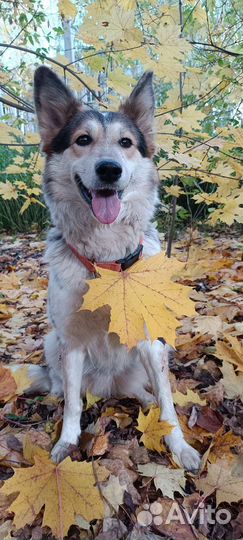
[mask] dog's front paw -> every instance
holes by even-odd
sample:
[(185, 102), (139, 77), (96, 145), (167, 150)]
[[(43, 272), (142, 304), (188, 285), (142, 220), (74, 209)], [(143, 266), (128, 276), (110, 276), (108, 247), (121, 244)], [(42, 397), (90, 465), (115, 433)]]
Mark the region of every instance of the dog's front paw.
[(184, 440), (181, 444), (179, 449), (175, 452), (182, 466), (187, 470), (191, 472), (196, 473), (199, 471), (201, 463), (201, 459), (200, 455), (197, 450), (192, 447)]
[(70, 451), (70, 442), (64, 441), (60, 439), (58, 439), (60, 440), (56, 443), (51, 452), (51, 456), (52, 460), (56, 463), (60, 463), (62, 461), (69, 455)]

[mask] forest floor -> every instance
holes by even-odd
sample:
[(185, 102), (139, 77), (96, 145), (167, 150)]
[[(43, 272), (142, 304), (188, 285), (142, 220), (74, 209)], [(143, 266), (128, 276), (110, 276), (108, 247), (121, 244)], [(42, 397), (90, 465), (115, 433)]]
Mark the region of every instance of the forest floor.
[[(153, 435), (147, 428), (147, 443), (143, 444), (138, 426), (139, 402), (125, 397), (120, 400), (112, 399), (95, 401), (92, 396), (88, 396), (82, 419), (82, 434), (79, 446), (70, 448), (71, 459), (76, 462), (97, 461), (108, 470), (110, 475), (105, 487), (106, 514), (104, 519), (93, 519), (90, 523), (80, 515), (69, 529), (68, 538), (74, 540), (82, 539), (113, 540), (125, 539), (136, 540), (164, 538), (174, 540), (235, 540), (243, 537), (243, 507), (239, 503), (243, 490), (242, 444), (243, 428), (243, 404), (242, 400), (243, 370), (243, 353), (241, 340), (243, 333), (243, 300), (241, 294), (243, 279), (242, 247), (238, 238), (214, 234), (213, 238), (205, 237), (195, 231), (191, 240), (187, 235), (174, 246), (174, 256), (186, 262), (186, 268), (179, 281), (192, 287), (191, 298), (195, 301), (197, 316), (184, 318), (178, 330), (175, 355), (171, 362), (171, 381), (177, 412), (187, 441), (203, 455), (201, 472), (197, 475), (185, 473), (161, 443), (161, 452), (151, 450)], [(43, 339), (48, 330), (46, 307), (48, 272), (43, 260), (44, 244), (37, 236), (32, 235), (2, 236), (2, 244), (0, 285), (2, 291), (0, 300), (2, 369), (0, 387), (0, 486), (6, 486), (13, 475), (33, 467), (35, 447), (49, 452), (60, 433), (63, 408), (63, 399), (47, 395), (24, 395), (27, 384), (26, 374), (13, 380), (7, 366), (14, 364), (44, 364)], [(32, 487), (29, 483), (29, 502), (21, 501), (17, 522), (11, 504), (16, 497), (0, 491), (0, 539), (9, 539), (13, 536), (19, 540), (52, 538), (52, 532), (46, 525), (42, 528), (44, 508), (33, 510), (32, 520), (24, 521), (24, 505), (31, 506)]]

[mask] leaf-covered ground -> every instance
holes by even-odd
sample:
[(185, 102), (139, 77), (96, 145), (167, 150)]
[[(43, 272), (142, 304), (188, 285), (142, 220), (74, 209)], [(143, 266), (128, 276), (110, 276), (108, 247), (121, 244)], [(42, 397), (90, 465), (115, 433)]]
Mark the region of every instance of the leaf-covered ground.
[[(171, 380), (177, 412), (187, 440), (204, 455), (200, 475), (184, 474), (162, 443), (160, 453), (150, 448), (158, 448), (158, 439), (154, 440), (154, 433), (165, 427), (159, 425), (157, 410), (150, 410), (151, 422), (147, 422), (136, 401), (131, 399), (96, 401), (88, 394), (86, 408), (82, 418), (82, 434), (80, 445), (71, 449), (71, 457), (75, 465), (68, 459), (57, 467), (51, 463), (47, 454), (60, 433), (63, 406), (62, 400), (52, 396), (24, 396), (24, 390), (28, 385), (27, 369), (13, 375), (6, 369), (10, 363), (43, 363), (43, 337), (48, 329), (46, 317), (47, 270), (43, 262), (44, 243), (33, 235), (14, 238), (4, 236), (2, 246), (0, 283), (2, 291), (0, 308), (2, 363), (0, 385), (0, 480), (2, 488), (0, 494), (0, 537), (39, 540), (52, 538), (51, 528), (59, 538), (67, 532), (71, 540), (86, 539), (111, 540), (124, 539), (137, 540), (163, 538), (174, 540), (212, 539), (233, 540), (242, 538), (243, 509), (239, 502), (243, 492), (241, 450), (243, 407), (242, 398), (243, 374), (243, 353), (240, 338), (243, 334), (242, 269), (243, 264), (239, 241), (235, 236), (207, 238), (195, 233), (193, 239), (186, 237), (176, 245), (175, 253), (178, 258), (188, 262), (180, 282), (193, 286), (191, 297), (196, 303), (197, 316), (185, 319), (178, 332), (176, 356), (171, 361)], [(41, 486), (41, 474), (47, 476), (47, 482)], [(21, 482), (23, 487), (16, 499), (16, 491)]]

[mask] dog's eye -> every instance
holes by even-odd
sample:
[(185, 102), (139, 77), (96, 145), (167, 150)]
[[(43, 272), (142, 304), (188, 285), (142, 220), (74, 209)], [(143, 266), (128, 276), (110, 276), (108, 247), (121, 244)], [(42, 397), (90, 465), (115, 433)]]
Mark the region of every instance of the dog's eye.
[(132, 145), (133, 144), (131, 139), (129, 138), (123, 137), (125, 138), (121, 138), (119, 142), (120, 146), (122, 146), (124, 148), (130, 148)]
[(75, 143), (80, 146), (85, 146), (91, 144), (92, 140), (92, 138), (88, 135), (83, 135), (79, 136), (76, 140)]

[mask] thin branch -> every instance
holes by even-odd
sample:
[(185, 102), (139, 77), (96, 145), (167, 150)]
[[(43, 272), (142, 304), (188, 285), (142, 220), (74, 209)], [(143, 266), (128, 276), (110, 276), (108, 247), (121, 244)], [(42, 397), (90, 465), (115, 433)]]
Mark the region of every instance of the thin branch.
[(234, 57), (238, 57), (243, 58), (243, 54), (242, 53), (238, 53), (231, 51), (228, 50), (218, 46), (212, 43), (207, 43), (191, 40), (190, 43), (194, 45), (198, 45), (209, 48), (205, 50), (215, 49), (215, 50), (226, 54)]
[(28, 108), (32, 108), (31, 104), (24, 100), (24, 99), (13, 92), (8, 88), (7, 89), (6, 85), (1, 85), (0, 88), (0, 90), (15, 100), (17, 100), (19, 103), (20, 104)]
[(34, 109), (30, 107), (28, 108), (19, 104), (17, 104), (6, 99), (2, 97), (0, 97), (0, 102), (1, 102), (6, 105), (10, 107), (30, 113), (34, 113)]
[(79, 58), (65, 65), (68, 66), (69, 66), (81, 61), (88, 59), (92, 57), (98, 56), (100, 55), (113, 53), (130, 51), (131, 50), (139, 49), (144, 46), (150, 44), (145, 42), (133, 47), (118, 49), (110, 50), (112, 49), (98, 51)]
[(193, 12), (196, 8), (200, 2), (200, 0), (197, 0), (196, 2), (190, 11), (181, 28), (181, 32), (183, 31), (187, 23)]
[[(209, 141), (219, 136), (220, 136), (221, 132), (220, 132), (214, 136), (211, 137), (205, 141), (203, 140), (198, 139), (195, 137), (191, 137), (183, 134), (181, 137), (188, 140), (194, 141), (198, 143), (200, 143), (195, 146), (191, 146), (185, 151), (182, 153), (188, 153), (186, 152), (191, 151), (201, 146), (205, 145), (212, 149), (216, 152), (220, 153), (231, 159), (238, 161), (243, 164), (243, 159), (234, 156), (230, 154), (224, 152), (217, 147), (208, 144)], [(170, 137), (176, 139), (178, 139), (178, 135), (173, 134), (168, 132), (157, 132), (158, 135), (165, 135), (166, 137)]]
[(27, 27), (34, 19), (34, 15), (36, 15), (37, 11), (35, 11), (34, 14), (30, 20), (22, 27), (18, 33), (12, 40), (10, 43), (11, 44), (6, 45), (6, 46), (5, 50), (0, 53), (0, 56), (2, 56), (14, 42)]
[(190, 171), (193, 171), (199, 174), (198, 175), (201, 173), (227, 179), (231, 180), (239, 178), (237, 178), (230, 176), (223, 175), (218, 173), (208, 171), (203, 169), (195, 168), (192, 167), (189, 169), (185, 167), (177, 168), (179, 167), (171, 168), (163, 168), (163, 166), (159, 167), (158, 166), (157, 170), (161, 170), (169, 171), (174, 171), (174, 169), (178, 173), (185, 171), (186, 171), (189, 176), (190, 176)]
[(18, 146), (25, 147), (30, 147), (39, 146), (39, 143), (2, 143), (1, 141), (0, 146), (15, 147), (20, 147)]
[[(52, 58), (41, 53), (37, 53), (37, 52), (24, 47), (12, 45), (7, 46), (13, 49), (18, 50), (32, 54), (39, 58), (44, 59), (60, 67), (65, 71), (69, 73), (81, 83), (93, 96), (96, 100), (100, 102), (101, 100), (97, 94), (92, 90), (88, 84), (84, 82), (82, 78), (78, 75), (70, 68), (68, 67), (64, 64), (59, 61), (52, 59)], [(5, 43), (0, 43), (0, 47), (5, 47), (8, 45)]]
[[(222, 81), (221, 81), (215, 85), (212, 89), (202, 96), (191, 102), (192, 103), (184, 104), (183, 107), (184, 109), (189, 107), (197, 103), (198, 103), (206, 98), (219, 86), (222, 84)], [(163, 115), (180, 110), (181, 108), (181, 106), (179, 106), (175, 108), (169, 110), (155, 115), (155, 117), (163, 116)], [(211, 97), (213, 97), (224, 90), (228, 85), (232, 83), (232, 81), (229, 81), (227, 84), (216, 93)]]

